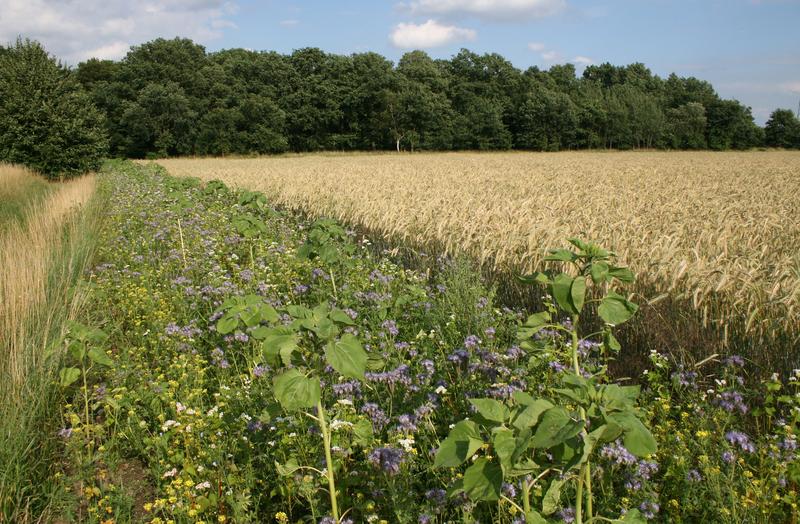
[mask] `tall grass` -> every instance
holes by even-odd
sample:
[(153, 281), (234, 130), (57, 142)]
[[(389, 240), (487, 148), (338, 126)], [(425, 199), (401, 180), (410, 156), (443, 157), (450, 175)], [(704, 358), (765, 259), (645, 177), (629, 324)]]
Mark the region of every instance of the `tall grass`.
[[(741, 345), (767, 368), (792, 366), (800, 340), (800, 154), (791, 152), (757, 153), (584, 153), (546, 154), (441, 154), (278, 157), (257, 159), (171, 159), (160, 161), (172, 174), (222, 180), (237, 186), (260, 190), (277, 203), (315, 216), (328, 215), (364, 228), (398, 243), (452, 253), (464, 253), (494, 273), (506, 275), (540, 269), (547, 246), (561, 245), (564, 238), (576, 236), (612, 247), (639, 276), (636, 289), (638, 302), (661, 299), (651, 310), (650, 321), (662, 323), (661, 333), (669, 349), (689, 344), (699, 357)], [(708, 344), (708, 336), (683, 336), (697, 331), (712, 334), (716, 347)]]
[(98, 218), (99, 201), (91, 199), (95, 189), (95, 176), (88, 176), (56, 186), (50, 196), (26, 209), (23, 221), (12, 224), (0, 236), (0, 374), (3, 378), (0, 388), (0, 522), (22, 522), (49, 521), (48, 509), (59, 487), (52, 476), (58, 466), (59, 391), (55, 380), (58, 362), (58, 352), (51, 352), (61, 339), (66, 321), (77, 317), (87, 298), (86, 290), (75, 285), (90, 261)]
[(42, 177), (22, 167), (0, 163), (0, 233), (13, 223), (20, 223), (24, 218), (26, 209), (47, 195), (54, 185), (49, 183)]

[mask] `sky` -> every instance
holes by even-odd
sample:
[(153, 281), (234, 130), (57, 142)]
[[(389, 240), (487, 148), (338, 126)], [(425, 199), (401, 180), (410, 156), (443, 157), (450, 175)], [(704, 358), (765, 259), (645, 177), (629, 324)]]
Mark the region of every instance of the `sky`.
[(581, 71), (586, 65), (609, 62), (617, 66), (641, 61), (662, 78), (673, 72), (710, 81), (723, 98), (735, 98), (752, 108), (757, 122), (762, 125), (775, 107), (797, 110), (800, 99), (800, 0), (408, 0), (396, 1), (364, 0), (310, 1), (234, 0), (0, 0), (0, 43), (10, 43), (19, 35), (41, 41), (49, 51), (71, 65), (91, 57), (121, 59), (131, 46), (157, 38), (189, 37), (212, 51), (233, 47), (289, 53), (296, 48), (315, 47), (341, 55), (373, 50), (396, 62), (407, 51), (420, 48), (437, 58), (448, 58), (464, 47), (478, 53), (497, 52), (521, 69), (534, 65), (546, 69), (555, 64), (571, 62)]

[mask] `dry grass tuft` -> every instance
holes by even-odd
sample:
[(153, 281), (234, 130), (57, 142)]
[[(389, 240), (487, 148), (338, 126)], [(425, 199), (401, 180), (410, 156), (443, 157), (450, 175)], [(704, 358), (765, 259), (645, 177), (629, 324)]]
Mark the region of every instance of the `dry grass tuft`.
[[(36, 364), (37, 359), (44, 358), (43, 351), (33, 352), (25, 350), (32, 328), (42, 333), (50, 332), (49, 315), (37, 315), (41, 310), (56, 307), (58, 304), (45, 304), (48, 297), (48, 279), (52, 277), (51, 272), (53, 259), (59, 251), (63, 237), (65, 220), (91, 197), (95, 186), (95, 176), (86, 176), (63, 184), (42, 203), (28, 208), (24, 222), (12, 224), (0, 237), (0, 347), (5, 352), (0, 358), (0, 368), (10, 390), (23, 384), (26, 378), (26, 371)], [(71, 309), (77, 307), (80, 301), (73, 297), (64, 296), (64, 308)], [(18, 179), (23, 184), (25, 174)]]
[(788, 333), (796, 345), (800, 310), (800, 152), (741, 153), (637, 153), (583, 152), (547, 154), (506, 153), (498, 154), (465, 153), (397, 155), (308, 156), (249, 159), (170, 159), (159, 162), (173, 174), (222, 180), (234, 186), (260, 190), (277, 203), (315, 215), (327, 215), (368, 228), (393, 239), (420, 245), (434, 245), (449, 252), (461, 251), (499, 271), (528, 271), (539, 267), (546, 248), (563, 246), (567, 237), (578, 236), (613, 247), (639, 275), (638, 290), (648, 298), (663, 292), (682, 303), (690, 302), (706, 325), (717, 326), (727, 335), (727, 327), (737, 321), (748, 334), (767, 340)]

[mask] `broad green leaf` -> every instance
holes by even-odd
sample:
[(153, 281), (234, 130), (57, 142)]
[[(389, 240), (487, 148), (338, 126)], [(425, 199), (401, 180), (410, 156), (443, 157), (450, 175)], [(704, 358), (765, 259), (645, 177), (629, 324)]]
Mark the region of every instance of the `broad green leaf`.
[(113, 361), (105, 352), (98, 348), (93, 348), (88, 351), (88, 357), (94, 362), (101, 365), (108, 366), (108, 367), (113, 366)]
[(565, 311), (571, 314), (576, 314), (578, 312), (572, 302), (571, 295), (571, 287), (574, 279), (565, 273), (561, 273), (553, 279), (552, 288), (554, 298), (560, 307)]
[(367, 364), (368, 356), (358, 339), (353, 334), (345, 334), (337, 341), (331, 341), (326, 345), (325, 352), (327, 362), (340, 374), (347, 377), (359, 379), (363, 379)]
[(339, 309), (335, 309), (330, 313), (329, 318), (335, 322), (342, 324), (349, 325), (355, 325), (355, 323), (349, 315), (343, 311)]
[(60, 378), (60, 382), (63, 387), (67, 387), (72, 384), (79, 379), (81, 374), (81, 370), (77, 368), (72, 367), (68, 367), (60, 370), (59, 374)]
[(483, 440), (480, 435), (478, 426), (474, 421), (464, 420), (457, 423), (448, 436), (442, 443), (437, 451), (434, 463), (434, 467), (456, 467), (472, 456), (483, 444)]
[(509, 469), (512, 465), (512, 458), (516, 449), (516, 441), (513, 430), (503, 427), (493, 429), (492, 434), (492, 446), (495, 452), (504, 468)]
[(560, 500), (562, 488), (566, 481), (557, 479), (551, 482), (542, 500), (542, 513), (545, 515), (550, 515), (556, 511), (560, 506), (559, 502)]
[(597, 261), (592, 263), (590, 270), (590, 274), (592, 279), (594, 283), (598, 285), (603, 283), (609, 279), (609, 267), (607, 263), (601, 261)]
[(624, 283), (633, 283), (635, 279), (633, 272), (629, 269), (625, 267), (617, 267), (611, 266), (609, 269), (609, 275), (619, 280)]
[(611, 291), (607, 296), (603, 298), (598, 309), (599, 316), (607, 323), (613, 325), (618, 325), (624, 323), (634, 315), (638, 309), (639, 306), (629, 301), (624, 297)]
[(590, 246), (590, 245), (583, 241), (578, 238), (569, 238), (568, 241), (570, 243), (581, 251), (585, 252), (589, 250)]
[(572, 251), (565, 249), (557, 249), (555, 250), (550, 250), (548, 255), (544, 257), (544, 261), (556, 261), (571, 262), (576, 260), (577, 256)]
[(371, 422), (366, 419), (362, 419), (353, 425), (354, 442), (362, 447), (367, 448), (372, 445), (374, 438), (373, 427)]
[(507, 407), (502, 402), (492, 399), (482, 398), (484, 399), (468, 399), (470, 403), (474, 406), (482, 417), (488, 421), (501, 424), (508, 418), (509, 412)]
[(262, 321), (273, 323), (278, 321), (280, 317), (278, 313), (274, 307), (269, 304), (264, 303), (259, 306), (259, 309), (261, 320)]
[(287, 328), (270, 328), (270, 332), (265, 335), (262, 342), (262, 353), (266, 361), (274, 365), (278, 362), (278, 356), (281, 360), (285, 365), (290, 365), (292, 353), (298, 348), (299, 335)]
[(586, 291), (586, 284), (585, 277), (579, 276), (573, 280), (570, 290), (570, 295), (573, 305), (579, 313), (583, 308)]
[(233, 314), (227, 314), (220, 319), (217, 323), (216, 328), (217, 332), (223, 335), (228, 334), (234, 331), (238, 325), (239, 320), (237, 315)]
[(296, 369), (291, 369), (273, 379), (274, 396), (286, 410), (291, 411), (306, 408), (315, 407), (321, 398), (321, 389), (319, 379), (315, 377), (311, 378), (307, 377)]
[(531, 443), (534, 447), (547, 449), (559, 444), (579, 433), (583, 426), (582, 422), (572, 419), (567, 411), (558, 405), (546, 411), (542, 416), (532, 439)]
[(529, 275), (518, 275), (517, 278), (520, 282), (527, 284), (546, 284), (550, 282), (549, 277), (545, 273), (537, 272)]
[(519, 329), (517, 335), (518, 339), (526, 339), (531, 337), (545, 327), (551, 321), (551, 313), (544, 311), (529, 316), (527, 320)]
[(290, 476), (296, 471), (300, 469), (300, 466), (298, 462), (295, 457), (291, 457), (283, 464), (278, 463), (280, 462), (275, 461), (276, 470), (280, 476)]
[(639, 510), (634, 508), (627, 511), (624, 517), (620, 520), (618, 522), (629, 524), (646, 524), (647, 520), (643, 518)]
[(620, 426), (623, 430), (623, 443), (625, 447), (629, 452), (638, 457), (643, 457), (647, 455), (656, 453), (657, 449), (657, 444), (651, 433), (643, 423), (632, 413), (615, 413), (606, 418)]
[(542, 413), (553, 407), (552, 403), (545, 399), (536, 399), (530, 403), (525, 405), (519, 412), (511, 425), (519, 429), (523, 429), (527, 427), (532, 427), (536, 425)]
[(606, 347), (610, 350), (614, 352), (619, 352), (621, 349), (621, 345), (614, 335), (609, 330), (604, 332), (604, 343)]
[(547, 520), (538, 512), (534, 510), (530, 510), (525, 517), (525, 524), (547, 524)]
[(290, 305), (285, 308), (287, 313), (293, 318), (300, 319), (304, 318), (308, 318), (312, 315), (312, 311), (308, 308), (304, 306), (298, 305)]
[(500, 465), (485, 458), (479, 458), (465, 471), (463, 479), (463, 489), (471, 499), (478, 501), (495, 501), (500, 498), (503, 476), (502, 469)]

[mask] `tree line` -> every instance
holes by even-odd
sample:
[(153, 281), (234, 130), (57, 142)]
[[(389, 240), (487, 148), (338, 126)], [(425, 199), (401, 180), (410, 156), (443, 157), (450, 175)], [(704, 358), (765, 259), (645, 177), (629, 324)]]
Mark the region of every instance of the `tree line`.
[[(434, 59), (421, 50), (405, 53), (397, 64), (374, 52), (338, 55), (307, 47), (288, 54), (234, 49), (212, 52), (188, 39), (157, 39), (132, 48), (120, 61), (91, 59), (70, 70), (47, 56), (62, 83), (79, 97), (86, 97), (100, 113), (109, 155), (131, 157), (281, 153), (286, 151), (411, 150), (499, 150), (512, 149), (550, 151), (593, 148), (742, 149), (763, 146), (800, 147), (800, 123), (789, 110), (775, 110), (765, 129), (755, 124), (750, 108), (735, 100), (722, 99), (708, 81), (672, 74), (662, 79), (640, 63), (617, 67), (608, 63), (588, 66), (580, 76), (572, 64), (521, 70), (497, 53), (479, 55), (464, 48), (449, 59)], [(23, 40), (0, 51), (0, 90), (17, 82), (19, 97), (7, 100), (0, 109), (0, 118), (26, 102), (26, 79), (4, 73), (6, 63), (25, 65), (32, 55), (46, 53), (38, 43)]]

